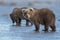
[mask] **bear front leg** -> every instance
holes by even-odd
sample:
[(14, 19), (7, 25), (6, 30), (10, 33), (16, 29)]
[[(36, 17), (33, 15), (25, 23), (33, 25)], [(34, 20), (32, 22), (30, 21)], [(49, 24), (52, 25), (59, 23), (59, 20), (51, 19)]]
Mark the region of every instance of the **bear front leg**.
[(16, 20), (16, 26), (20, 26), (20, 21), (18, 20)]
[(38, 32), (39, 32), (39, 22), (35, 22), (35, 31)]
[(30, 21), (26, 20), (26, 26), (29, 26), (29, 22)]

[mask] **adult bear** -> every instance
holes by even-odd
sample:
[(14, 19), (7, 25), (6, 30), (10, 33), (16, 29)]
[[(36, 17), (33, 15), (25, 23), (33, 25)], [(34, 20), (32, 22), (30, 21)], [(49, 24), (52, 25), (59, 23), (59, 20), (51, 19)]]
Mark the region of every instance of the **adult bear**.
[[(19, 26), (21, 25), (21, 20), (25, 18), (23, 17), (22, 13), (22, 9), (28, 9), (25, 7), (21, 7), (23, 8), (14, 8), (11, 14), (10, 13), (10, 18), (11, 18), (13, 25), (16, 21), (16, 25)], [(26, 20), (26, 26), (29, 26), (29, 22), (30, 21)]]
[(31, 21), (32, 21), (35, 26), (36, 30), (35, 28), (35, 31), (39, 31), (39, 28), (40, 24), (44, 25), (45, 26), (43, 31), (48, 32), (48, 28), (50, 27), (54, 33), (56, 31), (55, 22), (55, 14), (53, 13), (54, 12), (47, 8), (38, 9), (34, 8), (29, 8), (27, 9), (22, 9), (22, 11), (24, 15), (25, 18)]

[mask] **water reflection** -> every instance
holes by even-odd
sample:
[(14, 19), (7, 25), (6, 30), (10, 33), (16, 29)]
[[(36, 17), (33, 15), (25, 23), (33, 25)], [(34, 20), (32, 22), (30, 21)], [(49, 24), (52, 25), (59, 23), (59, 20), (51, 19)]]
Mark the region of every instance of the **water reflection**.
[[(23, 0), (19, 0), (20, 2), (17, 2), (17, 4), (16, 5), (13, 3), (13, 6), (12, 6), (8, 4), (8, 5), (0, 5), (0, 40), (40, 40), (41, 39), (41, 40), (45, 40), (46, 39), (46, 40), (60, 40), (60, 32), (59, 31), (60, 31), (60, 27), (59, 26), (60, 26), (60, 22), (59, 22), (60, 20), (58, 21), (57, 20), (60, 19), (60, 11), (59, 10), (60, 10), (59, 6), (60, 7), (59, 3), (60, 4), (60, 2), (56, 2), (52, 0), (52, 1), (43, 1), (41, 0), (41, 1), (38, 0), (33, 0), (33, 1), (32, 0), (27, 0), (27, 1), (26, 0), (23, 2)], [(56, 19), (57, 19), (56, 22), (57, 31), (55, 33), (49, 32), (48, 33), (45, 33), (41, 31), (39, 33), (37, 33), (33, 31), (35, 28), (34, 25), (30, 27), (27, 27), (25, 26), (25, 21), (22, 22), (22, 26), (16, 26), (15, 25), (13, 26), (11, 20), (8, 15), (4, 15), (7, 14), (7, 13), (10, 14), (15, 7), (28, 7), (29, 8), (29, 7), (34, 7), (39, 9), (39, 8), (43, 8), (45, 7), (48, 8), (54, 11), (55, 15), (56, 15)], [(40, 28), (43, 29), (43, 28)], [(42, 2), (41, 2), (42, 1)], [(31, 2), (32, 2), (32, 3)], [(31, 4), (30, 4), (31, 3)], [(42, 27), (42, 26), (41, 27)], [(46, 37), (47, 36), (47, 37)]]

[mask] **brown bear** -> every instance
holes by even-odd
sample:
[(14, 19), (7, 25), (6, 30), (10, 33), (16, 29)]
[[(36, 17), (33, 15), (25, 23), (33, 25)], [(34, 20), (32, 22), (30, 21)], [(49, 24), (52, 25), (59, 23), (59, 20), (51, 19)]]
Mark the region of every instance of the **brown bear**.
[[(23, 17), (22, 13), (22, 9), (28, 9), (25, 7), (21, 7), (23, 8), (14, 8), (11, 14), (10, 13), (10, 18), (11, 18), (13, 25), (16, 21), (16, 25), (19, 26), (21, 25), (21, 20), (25, 18)], [(29, 22), (30, 21), (26, 20), (26, 26), (29, 26)]]
[(55, 22), (56, 18), (55, 20), (55, 15), (52, 10), (51, 10), (47, 8), (38, 9), (34, 8), (29, 8), (27, 9), (22, 9), (22, 11), (24, 15), (24, 17), (28, 19), (34, 23), (32, 24), (34, 24), (36, 29), (35, 30), (35, 31), (39, 31), (39, 28), (40, 24), (44, 25), (45, 26), (43, 31), (48, 32), (48, 28), (50, 27), (54, 33), (56, 31)]

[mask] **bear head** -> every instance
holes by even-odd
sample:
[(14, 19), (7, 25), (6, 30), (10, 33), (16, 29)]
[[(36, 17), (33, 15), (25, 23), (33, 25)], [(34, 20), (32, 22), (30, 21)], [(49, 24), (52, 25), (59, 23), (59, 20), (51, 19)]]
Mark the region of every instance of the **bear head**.
[(35, 9), (33, 8), (29, 8), (25, 9), (22, 9), (22, 12), (24, 17), (29, 19), (30, 18), (34, 15), (35, 11)]

